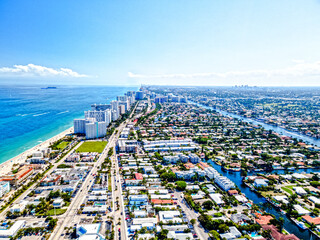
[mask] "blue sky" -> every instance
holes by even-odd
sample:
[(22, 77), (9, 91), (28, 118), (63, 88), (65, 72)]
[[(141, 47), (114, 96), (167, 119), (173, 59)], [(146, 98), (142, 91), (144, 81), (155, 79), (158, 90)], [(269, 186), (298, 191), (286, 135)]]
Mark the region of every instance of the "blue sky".
[(0, 6), (0, 83), (31, 83), (76, 84), (131, 85), (141, 84), (224, 85), (246, 84), (253, 85), (320, 85), (320, 0), (290, 0), (286, 1), (272, 0), (249, 1), (243, 0), (218, 1), (210, 0), (158, 0), (84, 1), (80, 0), (28, 1), (2, 0)]

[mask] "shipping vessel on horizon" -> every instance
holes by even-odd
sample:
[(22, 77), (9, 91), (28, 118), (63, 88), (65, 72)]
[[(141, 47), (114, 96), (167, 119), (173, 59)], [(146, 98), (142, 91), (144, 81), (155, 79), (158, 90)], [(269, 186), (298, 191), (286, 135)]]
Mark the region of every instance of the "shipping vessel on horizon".
[(48, 87), (42, 88), (40, 89), (57, 89), (57, 87), (49, 86)]

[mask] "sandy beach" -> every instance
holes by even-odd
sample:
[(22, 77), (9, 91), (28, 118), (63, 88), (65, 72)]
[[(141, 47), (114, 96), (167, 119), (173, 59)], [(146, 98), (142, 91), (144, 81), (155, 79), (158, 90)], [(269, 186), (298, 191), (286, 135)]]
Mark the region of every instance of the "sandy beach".
[(39, 149), (48, 147), (50, 145), (54, 142), (62, 138), (67, 134), (73, 133), (73, 127), (70, 127), (70, 128), (45, 141), (40, 143), (39, 144), (12, 158), (1, 164), (0, 165), (0, 176), (8, 174), (11, 170), (13, 165), (15, 164), (19, 164), (24, 163), (27, 157), (28, 156)]

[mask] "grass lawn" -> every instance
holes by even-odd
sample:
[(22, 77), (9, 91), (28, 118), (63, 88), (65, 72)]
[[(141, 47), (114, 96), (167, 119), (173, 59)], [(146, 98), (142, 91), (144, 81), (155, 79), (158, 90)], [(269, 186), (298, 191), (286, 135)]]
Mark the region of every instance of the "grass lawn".
[(289, 188), (288, 187), (288, 186), (284, 187), (281, 187), (281, 189), (285, 191), (291, 195), (293, 195), (292, 187), (291, 189)]
[(112, 191), (112, 188), (111, 183), (112, 185), (111, 180), (111, 174), (109, 174), (108, 177), (108, 190), (111, 191)]
[(61, 215), (67, 211), (67, 208), (62, 208), (64, 209), (53, 209), (49, 210), (46, 214), (48, 216)]
[(107, 144), (107, 142), (105, 141), (91, 141), (89, 142), (85, 142), (75, 151), (78, 152), (96, 152), (101, 153)]
[(268, 195), (273, 196), (282, 195), (280, 193), (276, 193), (272, 191), (268, 191), (264, 192), (265, 191), (261, 192), (260, 192), (263, 197), (267, 197)]
[(61, 149), (60, 150), (65, 148), (70, 142), (67, 142), (63, 141), (61, 142), (57, 145), (57, 149)]

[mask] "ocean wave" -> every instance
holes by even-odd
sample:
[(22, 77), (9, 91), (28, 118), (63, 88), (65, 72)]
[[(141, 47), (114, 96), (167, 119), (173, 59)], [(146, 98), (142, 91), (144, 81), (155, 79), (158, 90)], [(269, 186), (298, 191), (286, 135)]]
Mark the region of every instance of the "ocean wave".
[(37, 114), (33, 115), (34, 117), (44, 115), (49, 113), (51, 112), (44, 112), (46, 113)]
[(16, 116), (21, 116), (22, 117), (34, 114), (35, 113), (30, 113), (28, 114), (16, 114)]
[(65, 111), (57, 113), (57, 115), (65, 113), (68, 113), (70, 111), (68, 110), (66, 111)]

